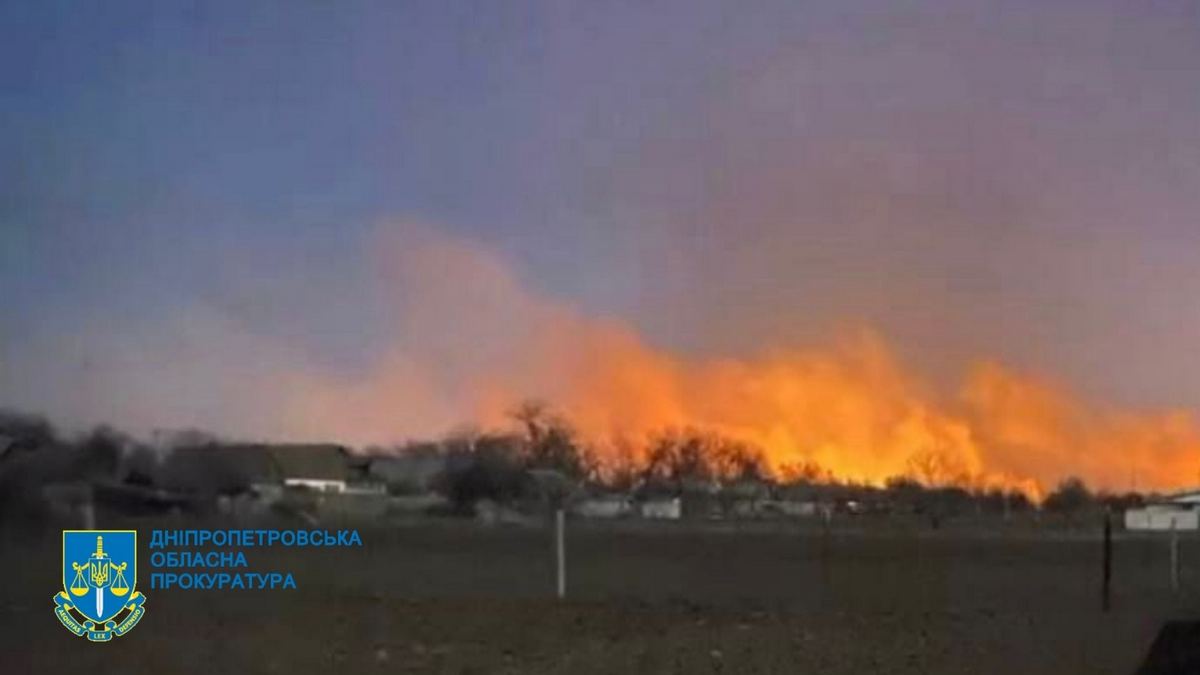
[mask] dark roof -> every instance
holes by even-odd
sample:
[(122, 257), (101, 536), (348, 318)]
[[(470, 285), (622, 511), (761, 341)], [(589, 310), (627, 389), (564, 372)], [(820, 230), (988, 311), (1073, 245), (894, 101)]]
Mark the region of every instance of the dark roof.
[(205, 446), (176, 448), (167, 458), (165, 468), (165, 483), (168, 488), (192, 491), (219, 493), (239, 492), (256, 483), (278, 482), (280, 478), (278, 469), (266, 445), (209, 445)]
[(294, 479), (347, 480), (350, 454), (346, 448), (335, 444), (287, 444), (269, 446), (269, 452), (275, 463), (281, 479)]
[(1200, 503), (1200, 489), (1190, 489), (1170, 494), (1166, 498), (1167, 501), (1175, 503)]
[(23, 451), (34, 451), (54, 444), (42, 442), (37, 439), (23, 438), (0, 433), (0, 460), (10, 459), (14, 458)]
[(170, 489), (221, 494), (241, 492), (256, 483), (279, 483), (289, 479), (347, 480), (349, 453), (344, 447), (332, 444), (236, 444), (177, 448), (166, 460), (165, 485)]
[(411, 483), (423, 486), (428, 483), (439, 473), (444, 470), (446, 463), (445, 457), (440, 455), (401, 454), (396, 456), (374, 457), (370, 459), (368, 474), (373, 478), (389, 483)]

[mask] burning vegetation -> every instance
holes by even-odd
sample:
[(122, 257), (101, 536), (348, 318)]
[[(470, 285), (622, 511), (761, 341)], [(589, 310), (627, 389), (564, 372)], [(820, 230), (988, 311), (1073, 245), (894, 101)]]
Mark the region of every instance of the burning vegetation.
[[(714, 476), (752, 469), (776, 480), (832, 481), (882, 486), (890, 479), (903, 476), (925, 485), (1020, 492), (1039, 501), (1065, 477), (1076, 476), (1104, 490), (1168, 490), (1200, 483), (1200, 430), (1188, 410), (1129, 411), (1089, 402), (1049, 379), (985, 359), (968, 366), (959, 386), (935, 385), (905, 365), (883, 335), (868, 329), (847, 332), (822, 344), (791, 346), (781, 342), (745, 356), (683, 355), (650, 343), (629, 324), (612, 317), (595, 316), (528, 288), (498, 256), (469, 242), (440, 237), (414, 241), (387, 257), (388, 285), (397, 289), (400, 307), (395, 334), (405, 336), (363, 376), (351, 379), (280, 374), (292, 394), (275, 436), (339, 438), (358, 445), (385, 444), (399, 437), (435, 437), (464, 420), (482, 429), (507, 429), (512, 414), (530, 395), (553, 404), (560, 425), (543, 427), (518, 419), (526, 434), (553, 453), (568, 440), (585, 449), (600, 475), (662, 474), (670, 457)], [(446, 270), (455, 270), (455, 284), (445, 284)]]
[[(24, 520), (58, 504), (42, 502), (63, 485), (84, 486), (120, 510), (207, 509), (210, 500), (260, 492), (270, 472), (257, 472), (252, 464), (301, 449), (333, 448), (341, 458), (338, 476), (367, 483), (384, 478), (388, 492), (401, 495), (433, 490), (456, 512), (473, 513), (481, 502), (536, 507), (545, 497), (545, 488), (530, 477), (554, 475), (570, 494), (621, 494), (641, 501), (684, 495), (703, 508), (695, 514), (728, 513), (738, 499), (797, 500), (860, 512), (925, 513), (937, 518), (957, 514), (1009, 513), (1030, 510), (1040, 499), (1011, 487), (928, 482), (915, 473), (894, 475), (877, 484), (843, 480), (814, 464), (787, 466), (783, 472), (775, 471), (761, 448), (714, 432), (691, 429), (669, 430), (650, 436), (643, 445), (625, 444), (597, 450), (563, 417), (540, 403), (526, 403), (513, 411), (508, 428), (490, 431), (460, 430), (440, 439), (350, 453), (340, 446), (269, 445), (227, 441), (197, 431), (172, 434), (149, 444), (107, 427), (66, 439), (40, 417), (0, 411), (0, 499), (8, 516)], [(1066, 478), (1039, 504), (1046, 511), (1072, 513), (1106, 505), (1117, 508), (1143, 503), (1143, 495), (1094, 492), (1080, 478)], [(369, 470), (378, 461), (407, 463), (407, 468), (391, 478)], [(415, 458), (426, 478), (409, 485)]]
[[(622, 319), (591, 313), (529, 288), (498, 255), (467, 240), (407, 233), (402, 246), (380, 245), (383, 293), (394, 306), (380, 308), (389, 338), (352, 373), (321, 367), (294, 349), (205, 313), (146, 335), (133, 354), (88, 348), (89, 378), (122, 395), (97, 397), (90, 421), (111, 421), (144, 436), (159, 428), (206, 428), (227, 436), (281, 441), (325, 438), (360, 447), (392, 445), (399, 439), (438, 439), (464, 422), (480, 430), (479, 438), (501, 438), (515, 427), (531, 460), (610, 481), (669, 480), (684, 473), (720, 480), (749, 473), (780, 482), (804, 481), (882, 486), (899, 477), (927, 486), (1020, 493), (1037, 502), (1071, 475), (1105, 491), (1167, 491), (1200, 484), (1200, 428), (1188, 409), (1126, 410), (1086, 400), (1051, 379), (987, 359), (967, 365), (959, 385), (935, 384), (906, 365), (881, 333), (863, 328), (813, 345), (763, 339), (761, 350), (739, 355), (683, 354), (649, 340)], [(523, 406), (533, 396), (554, 406)], [(36, 408), (55, 414), (52, 403)]]

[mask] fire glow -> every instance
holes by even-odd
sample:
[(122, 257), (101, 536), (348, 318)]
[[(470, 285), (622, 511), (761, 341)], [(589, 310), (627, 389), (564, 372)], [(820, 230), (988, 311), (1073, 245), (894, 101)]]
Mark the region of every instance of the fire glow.
[[(759, 448), (774, 476), (781, 478), (815, 472), (835, 479), (880, 484), (894, 476), (910, 476), (927, 484), (1019, 489), (1036, 498), (1067, 476), (1079, 476), (1096, 488), (1166, 490), (1200, 482), (1200, 430), (1187, 411), (1125, 412), (1087, 403), (1051, 381), (1007, 368), (996, 360), (982, 360), (968, 369), (956, 391), (937, 391), (900, 362), (881, 334), (865, 329), (817, 347), (774, 347), (747, 358), (694, 359), (649, 346), (626, 322), (596, 317), (526, 289), (496, 257), (466, 242), (438, 238), (402, 248), (388, 283), (397, 284), (404, 309), (398, 332), (406, 337), (368, 377), (351, 382), (306, 376), (291, 403), (289, 433), (375, 443), (442, 432), (463, 421), (488, 429), (511, 423), (509, 413), (523, 400), (539, 398), (563, 414), (602, 462), (624, 448), (639, 454), (654, 435), (681, 428), (713, 433)], [(457, 270), (454, 284), (446, 283), (446, 270)]]

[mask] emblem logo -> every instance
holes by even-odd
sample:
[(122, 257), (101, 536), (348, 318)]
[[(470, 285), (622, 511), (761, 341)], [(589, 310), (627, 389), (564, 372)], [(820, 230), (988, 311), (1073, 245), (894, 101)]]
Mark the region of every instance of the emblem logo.
[(65, 530), (63, 534), (63, 590), (54, 596), (56, 614), (63, 625), (77, 636), (85, 635), (92, 642), (106, 642), (131, 630), (143, 616), (145, 596), (135, 590), (137, 578), (137, 547), (135, 530)]

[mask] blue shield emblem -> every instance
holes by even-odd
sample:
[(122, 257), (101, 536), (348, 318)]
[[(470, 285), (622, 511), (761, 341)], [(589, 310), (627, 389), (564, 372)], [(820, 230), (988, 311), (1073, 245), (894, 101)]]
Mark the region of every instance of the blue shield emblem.
[(63, 590), (55, 596), (56, 613), (63, 624), (76, 635), (87, 634), (91, 641), (107, 641), (114, 635), (122, 635), (133, 627), (144, 613), (143, 603), (145, 599), (136, 589), (137, 575), (137, 553), (136, 530), (69, 530), (63, 532)]

